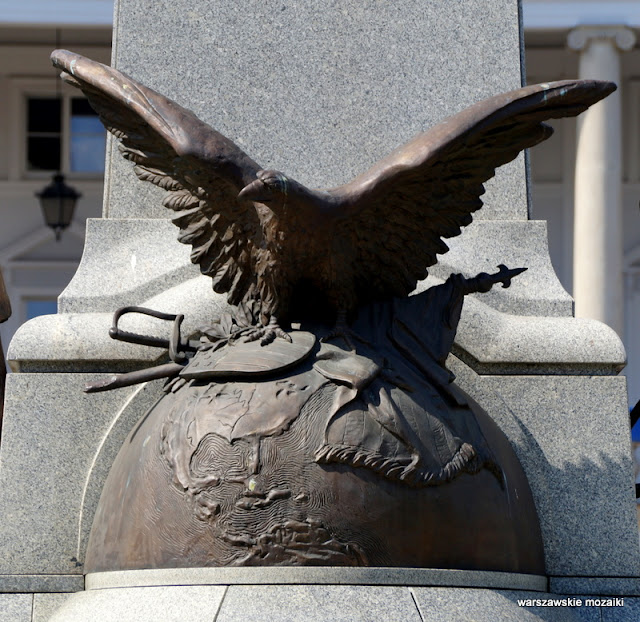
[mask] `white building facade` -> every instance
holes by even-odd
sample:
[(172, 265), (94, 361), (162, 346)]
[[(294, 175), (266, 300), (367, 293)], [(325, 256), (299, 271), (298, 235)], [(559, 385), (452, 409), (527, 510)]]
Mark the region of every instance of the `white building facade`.
[(640, 50), (636, 41), (640, 25), (640, 2), (557, 2), (550, 0), (525, 1), (523, 7), (525, 34), (527, 81), (531, 83), (578, 77), (611, 80), (619, 85), (618, 91), (577, 120), (563, 120), (554, 124), (556, 137), (531, 151), (532, 195), (532, 218), (548, 220), (550, 254), (557, 274), (564, 287), (574, 296), (576, 316), (600, 319), (616, 329), (624, 340), (628, 356), (629, 401), (632, 406), (640, 399), (640, 214), (638, 207), (640, 196)]
[[(67, 47), (106, 63), (110, 62), (113, 0), (25, 0), (20, 2), (0, 0), (0, 154), (0, 265), (12, 306), (12, 316), (0, 329), (5, 349), (20, 324), (36, 315), (55, 312), (57, 297), (74, 274), (82, 253), (86, 218), (101, 216), (104, 169), (104, 130), (96, 131), (96, 118), (87, 109), (85, 101), (75, 89), (62, 84), (48, 58), (55, 46)], [(57, 243), (53, 230), (47, 227), (35, 195), (48, 185), (56, 171), (64, 174), (66, 182), (81, 194), (72, 223)]]

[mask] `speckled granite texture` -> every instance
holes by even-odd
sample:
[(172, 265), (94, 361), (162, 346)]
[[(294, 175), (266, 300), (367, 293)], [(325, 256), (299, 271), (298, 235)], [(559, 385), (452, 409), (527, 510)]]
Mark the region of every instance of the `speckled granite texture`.
[(50, 592), (82, 590), (84, 550), (100, 493), (111, 464), (129, 430), (157, 398), (158, 382), (91, 395), (81, 392), (85, 382), (100, 379), (96, 374), (25, 374), (8, 375), (0, 460), (0, 591)]
[[(543, 537), (547, 573), (552, 576), (631, 577), (640, 575), (632, 459), (629, 449), (629, 427), (626, 403), (626, 382), (624, 377), (596, 376), (477, 375), (459, 360), (450, 356), (449, 365), (456, 375), (458, 384), (486, 409), (509, 438), (527, 475), (537, 508)], [(588, 583), (572, 590), (558, 586), (557, 593), (598, 593), (597, 589), (592, 592)]]
[[(240, 3), (223, 0), (195, 0), (187, 3), (128, 0), (117, 2), (114, 65), (146, 85), (172, 97), (243, 148), (264, 168), (276, 168), (311, 187), (329, 187), (348, 181), (418, 133), (479, 100), (521, 86), (518, 1), (464, 2), (410, 0), (400, 3), (373, 0), (313, 2), (282, 0), (249, 0)], [(111, 160), (105, 214), (112, 217), (165, 216), (156, 188), (141, 185), (118, 154)], [(487, 205), (480, 218), (526, 218), (527, 210), (523, 157), (502, 171), (486, 196)]]
[(91, 592), (84, 592), (73, 595), (50, 617), (50, 622), (87, 622), (98, 619), (102, 622), (197, 622), (216, 620), (216, 616), (227, 588), (220, 586), (162, 586), (164, 587), (135, 588), (112, 590), (99, 590)]
[(459, 587), (529, 591), (543, 593), (548, 590), (548, 582), (545, 576), (507, 572), (432, 569), (424, 568), (335, 567), (286, 567), (217, 567), (195, 568), (151, 569), (88, 573), (85, 588), (91, 590), (169, 585), (333, 585), (422, 586)]
[(33, 615), (32, 622), (48, 622), (56, 611), (70, 598), (70, 594), (66, 593), (55, 593), (51, 594), (35, 594), (33, 604)]
[(30, 594), (4, 594), (0, 593), (0, 622), (31, 622), (32, 618), (33, 596)]
[[(97, 611), (101, 612), (101, 622), (186, 622), (205, 619), (220, 622), (262, 622), (266, 620), (282, 622), (385, 622), (400, 620), (404, 622), (458, 622), (463, 619), (483, 622), (624, 622), (637, 620), (640, 599), (617, 599), (618, 606), (612, 607), (587, 602), (588, 596), (569, 597), (555, 594), (522, 591), (467, 588), (378, 586), (372, 585), (233, 585), (165, 586), (90, 590), (71, 596), (53, 616), (50, 622), (90, 622)], [(560, 602), (557, 606), (548, 606), (547, 598)]]

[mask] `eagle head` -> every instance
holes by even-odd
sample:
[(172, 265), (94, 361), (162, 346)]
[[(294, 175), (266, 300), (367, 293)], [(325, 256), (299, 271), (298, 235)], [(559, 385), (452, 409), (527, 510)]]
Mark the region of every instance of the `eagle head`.
[(272, 170), (261, 170), (256, 174), (257, 179), (243, 188), (237, 197), (257, 202), (268, 204), (276, 200), (284, 202), (290, 190), (291, 182), (285, 175), (278, 171)]

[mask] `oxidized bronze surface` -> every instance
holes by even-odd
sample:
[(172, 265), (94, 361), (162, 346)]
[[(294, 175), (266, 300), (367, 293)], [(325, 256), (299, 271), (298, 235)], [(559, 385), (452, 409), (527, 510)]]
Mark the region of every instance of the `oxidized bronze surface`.
[(168, 349), (171, 362), (88, 386), (87, 391), (107, 390), (156, 378), (167, 378), (166, 393), (131, 432), (112, 468), (96, 514), (87, 554), (87, 571), (222, 565), (365, 565), (464, 568), (542, 573), (544, 568), (540, 530), (527, 480), (508, 442), (487, 413), (457, 387), (444, 363), (452, 347), (465, 294), (486, 292), (498, 282), (506, 288), (522, 268), (468, 278), (453, 274), (445, 283), (413, 297), (408, 296), (447, 247), (443, 239), (458, 235), (482, 204), (483, 185), (497, 168), (552, 135), (544, 120), (577, 115), (616, 89), (612, 82), (566, 81), (525, 87), (476, 104), (412, 140), (347, 185), (315, 191), (277, 171), (263, 169), (233, 143), (174, 102), (113, 69), (60, 49), (51, 56), (67, 82), (82, 89), (140, 178), (167, 190), (163, 205), (173, 211), (181, 242), (192, 245), (191, 259), (212, 279), (214, 291), (227, 294), (230, 310), (182, 342), (179, 316), (165, 316), (175, 327), (168, 341), (121, 331), (116, 322), (122, 313), (155, 311), (127, 308), (116, 313), (112, 337)]
[(417, 296), (364, 306), (352, 328), (370, 344), (359, 343), (357, 351), (348, 351), (319, 339), (328, 331), (310, 323), (291, 333), (292, 343), (279, 339), (266, 346), (229, 338), (243, 330), (243, 320), (227, 319), (209, 330), (201, 348), (167, 386), (166, 393), (132, 431), (116, 459), (104, 489), (91, 534), (86, 563), (86, 572), (122, 569), (242, 565), (363, 565), (485, 569), (538, 573), (544, 572), (541, 538), (534, 505), (525, 476), (505, 436), (482, 409), (453, 383), (444, 361), (454, 338), (464, 294), (488, 289), (495, 282), (507, 283), (516, 271), (505, 270), (469, 280), (457, 275)]
[(180, 229), (179, 240), (192, 246), (191, 260), (212, 278), (214, 291), (227, 294), (230, 305), (258, 301), (262, 326), (254, 328), (254, 337), (267, 341), (284, 336), (290, 322), (311, 316), (328, 323), (338, 316), (352, 318), (360, 304), (409, 295), (447, 247), (442, 239), (458, 235), (482, 204), (483, 184), (494, 175), (496, 168), (514, 159), (522, 150), (542, 142), (553, 133), (543, 120), (576, 115), (617, 88), (612, 83), (595, 81), (566, 81), (529, 86), (482, 101), (411, 140), (345, 186), (324, 190), (312, 190), (278, 171), (264, 170), (238, 146), (174, 102), (116, 70), (68, 51), (56, 50), (51, 59), (67, 82), (82, 89), (108, 130), (118, 139), (122, 155), (133, 163), (135, 175), (168, 191), (162, 203), (174, 213), (173, 221)]

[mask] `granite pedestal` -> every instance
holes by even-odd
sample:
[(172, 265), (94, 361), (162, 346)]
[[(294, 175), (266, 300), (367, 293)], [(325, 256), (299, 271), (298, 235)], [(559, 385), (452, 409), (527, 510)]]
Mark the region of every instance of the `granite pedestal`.
[[(572, 318), (572, 302), (555, 277), (547, 253), (545, 223), (529, 221), (524, 156), (500, 170), (484, 198), (486, 205), (432, 271), (431, 283), (454, 272), (493, 271), (498, 264), (530, 267), (510, 288), (467, 300), (450, 364), (460, 384), (495, 419), (510, 440), (528, 476), (540, 520), (545, 547), (546, 575), (536, 586), (499, 582), (448, 583), (428, 578), (392, 582), (386, 577), (348, 582), (345, 572), (330, 568), (310, 579), (290, 568), (290, 581), (234, 578), (131, 578), (107, 585), (82, 575), (87, 539), (101, 488), (119, 447), (132, 425), (158, 396), (161, 382), (89, 396), (82, 393), (82, 384), (108, 373), (152, 366), (162, 359), (163, 351), (110, 341), (107, 333), (114, 309), (126, 304), (186, 314), (186, 328), (208, 322), (227, 304), (189, 262), (189, 249), (175, 242), (176, 232), (160, 204), (161, 191), (140, 183), (116, 152), (108, 157), (104, 218), (89, 222), (84, 257), (76, 276), (59, 300), (59, 314), (35, 319), (22, 327), (8, 348), (13, 373), (8, 382), (0, 461), (0, 620), (44, 620), (59, 606), (52, 620), (133, 620), (244, 619), (319, 620), (458, 619), (473, 614), (477, 620), (599, 620), (627, 620), (640, 608), (640, 563), (624, 377), (618, 376), (626, 357), (619, 338), (603, 324)], [(190, 108), (242, 147), (265, 168), (276, 167), (311, 187), (334, 186), (347, 180), (420, 131), (479, 99), (520, 86), (522, 73), (518, 1), (411, 0), (400, 4), (366, 0), (356, 3), (195, 0), (160, 3), (153, 0), (116, 1), (114, 66)], [(551, 598), (546, 589), (559, 595), (624, 597), (625, 607), (517, 607), (517, 598)], [(122, 327), (157, 334), (164, 329), (149, 319)]]

